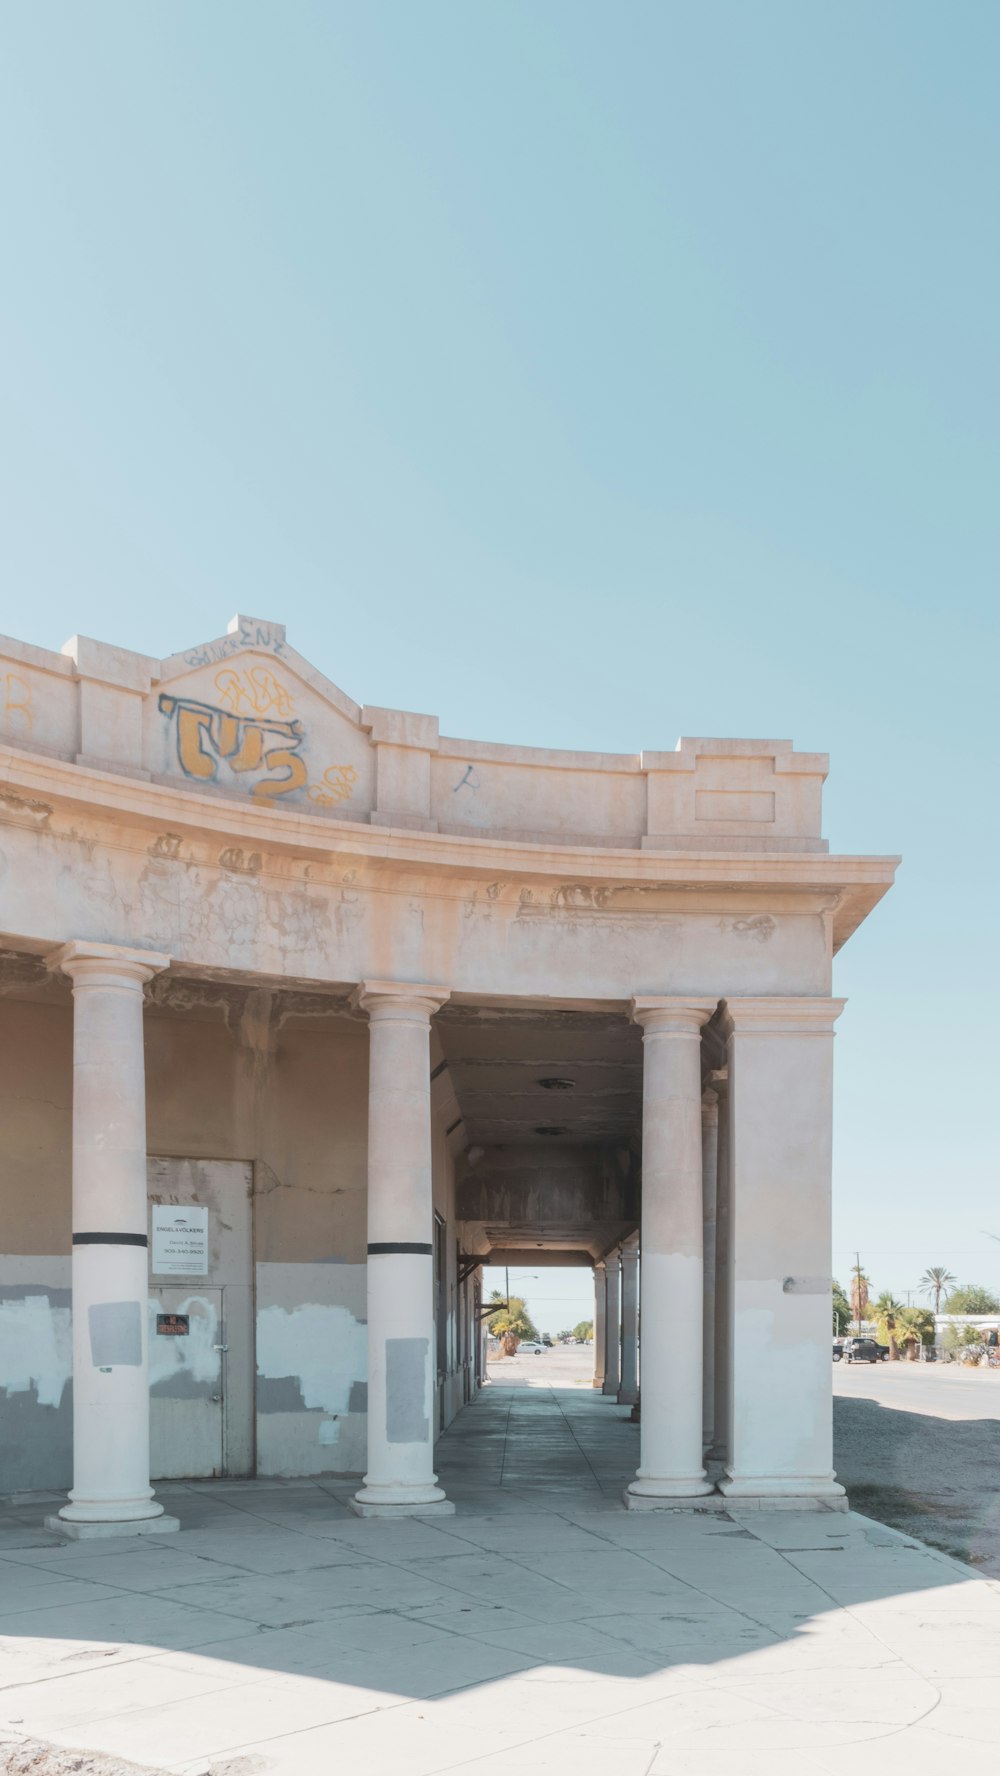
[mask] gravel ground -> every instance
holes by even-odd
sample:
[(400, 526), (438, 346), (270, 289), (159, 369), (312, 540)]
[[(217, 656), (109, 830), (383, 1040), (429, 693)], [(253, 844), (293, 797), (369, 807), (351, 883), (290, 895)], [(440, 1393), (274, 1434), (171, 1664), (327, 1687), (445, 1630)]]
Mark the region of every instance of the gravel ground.
[(36, 1739), (16, 1742), (0, 1741), (0, 1771), (5, 1776), (168, 1776), (165, 1772), (123, 1761), (119, 1758), (49, 1746)]
[(834, 1374), (834, 1435), (836, 1472), (847, 1488), (852, 1507), (962, 1559), (984, 1575), (1000, 1579), (1000, 1372), (902, 1364), (866, 1368), (838, 1365)]

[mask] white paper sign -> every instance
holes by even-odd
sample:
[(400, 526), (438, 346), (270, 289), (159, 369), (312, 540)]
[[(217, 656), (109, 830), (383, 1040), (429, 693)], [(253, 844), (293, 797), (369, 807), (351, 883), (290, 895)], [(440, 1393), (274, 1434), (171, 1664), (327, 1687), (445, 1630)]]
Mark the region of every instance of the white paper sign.
[(152, 1209), (152, 1270), (154, 1274), (167, 1275), (204, 1276), (208, 1274), (208, 1207), (163, 1205), (155, 1204)]

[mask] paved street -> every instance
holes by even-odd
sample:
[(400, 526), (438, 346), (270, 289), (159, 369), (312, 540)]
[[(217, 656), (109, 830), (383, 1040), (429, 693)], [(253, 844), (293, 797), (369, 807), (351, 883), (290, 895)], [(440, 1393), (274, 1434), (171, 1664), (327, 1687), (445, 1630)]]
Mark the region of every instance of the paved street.
[(538, 1354), (518, 1352), (514, 1359), (490, 1355), (488, 1362), (488, 1375), (491, 1382), (502, 1385), (525, 1385), (542, 1381), (556, 1387), (579, 1386), (591, 1387), (594, 1368), (593, 1346), (555, 1346)]
[(983, 1371), (951, 1365), (908, 1364), (848, 1365), (834, 1364), (835, 1466), (856, 1508), (923, 1537), (971, 1562), (978, 1571), (1000, 1578), (1000, 1371)]
[[(934, 1551), (851, 1514), (626, 1514), (619, 1493), (636, 1464), (638, 1433), (625, 1412), (583, 1382), (552, 1388), (543, 1367), (569, 1368), (570, 1353), (518, 1358), (457, 1420), (439, 1445), (439, 1471), (459, 1510), (437, 1522), (360, 1522), (345, 1508), (351, 1482), (217, 1482), (160, 1489), (186, 1527), (163, 1540), (65, 1544), (39, 1528), (43, 1502), (26, 1502), (0, 1515), (0, 1732), (13, 1770), (122, 1776), (118, 1760), (188, 1776), (504, 1776), (751, 1776), (840, 1776), (851, 1747), (877, 1759), (881, 1776), (918, 1776), (968, 1756), (969, 1740), (992, 1748), (1000, 1735), (1000, 1588)], [(31, 1763), (25, 1739), (102, 1755), (79, 1764)], [(859, 1398), (846, 1406), (885, 1410)]]

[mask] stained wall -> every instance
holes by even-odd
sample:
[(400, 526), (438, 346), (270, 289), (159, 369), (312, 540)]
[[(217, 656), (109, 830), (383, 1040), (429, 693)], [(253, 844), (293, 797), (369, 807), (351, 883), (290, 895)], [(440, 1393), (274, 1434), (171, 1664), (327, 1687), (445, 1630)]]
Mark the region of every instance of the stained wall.
[[(147, 1007), (145, 1023), (148, 1152), (169, 1159), (249, 1160), (253, 1167), (253, 1281), (256, 1299), (256, 1472), (279, 1475), (362, 1472), (365, 1464), (367, 1367), (365, 1301), (368, 1021), (345, 1007), (259, 989), (238, 992), (209, 984), (177, 983)], [(69, 1486), (72, 1466), (72, 1368), (70, 1315), (72, 1006), (61, 981), (42, 988), (42, 999), (0, 997), (0, 1364), (0, 1493)], [(435, 1091), (434, 1192), (436, 1210), (444, 1219), (448, 1271), (444, 1299), (450, 1320), (459, 1313), (452, 1157), (444, 1130), (449, 1105), (439, 1083)], [(469, 1394), (470, 1341), (460, 1324), (447, 1324), (441, 1345), (448, 1357), (439, 1385), (439, 1426), (447, 1423)]]

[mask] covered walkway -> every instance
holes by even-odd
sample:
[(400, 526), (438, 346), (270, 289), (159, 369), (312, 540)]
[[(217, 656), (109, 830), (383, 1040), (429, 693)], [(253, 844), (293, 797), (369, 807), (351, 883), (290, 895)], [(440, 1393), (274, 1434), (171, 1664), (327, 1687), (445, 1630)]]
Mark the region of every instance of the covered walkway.
[(518, 1374), (507, 1377), (499, 1364), (491, 1372), (491, 1382), (458, 1416), (436, 1446), (438, 1478), (457, 1505), (489, 1507), (497, 1492), (543, 1509), (562, 1509), (571, 1503), (587, 1509), (601, 1508), (606, 1502), (621, 1510), (622, 1495), (638, 1464), (638, 1427), (630, 1422), (630, 1411), (586, 1386), (558, 1386)]

